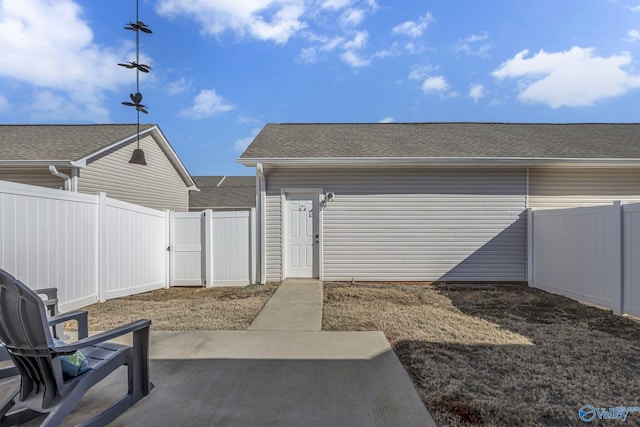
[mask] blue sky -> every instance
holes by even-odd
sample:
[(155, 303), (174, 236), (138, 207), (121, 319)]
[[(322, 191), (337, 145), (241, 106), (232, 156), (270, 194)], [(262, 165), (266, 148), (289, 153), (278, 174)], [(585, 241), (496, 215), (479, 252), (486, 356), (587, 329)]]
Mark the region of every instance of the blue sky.
[[(141, 35), (141, 62), (152, 66), (151, 74), (141, 76), (141, 91), (151, 114), (140, 117), (143, 123), (158, 123), (192, 175), (253, 174), (253, 170), (237, 164), (236, 158), (267, 122), (420, 122), (443, 121), (502, 122), (640, 122), (640, 0), (438, 0), (140, 0), (140, 17), (155, 33)], [(122, 28), (135, 18), (135, 0), (0, 0), (0, 122), (4, 124), (29, 123), (135, 123), (135, 111), (120, 104), (135, 90), (135, 72), (115, 64), (135, 60), (135, 34)]]

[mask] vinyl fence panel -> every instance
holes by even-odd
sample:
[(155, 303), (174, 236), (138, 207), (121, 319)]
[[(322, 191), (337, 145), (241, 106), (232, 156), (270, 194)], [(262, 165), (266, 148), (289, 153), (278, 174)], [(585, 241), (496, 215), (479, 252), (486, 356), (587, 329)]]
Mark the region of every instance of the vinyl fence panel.
[(98, 248), (96, 239), (98, 200), (96, 196), (68, 192), (0, 181), (0, 267), (14, 275), (33, 289), (57, 287), (61, 310), (68, 310), (84, 306), (98, 301), (97, 276), (97, 258)]
[(624, 289), (623, 296), (624, 300), (623, 311), (629, 314), (640, 317), (640, 204), (624, 205), (623, 210), (624, 248)]
[(101, 237), (100, 267), (101, 281), (106, 299), (135, 294), (165, 287), (167, 283), (168, 256), (167, 252), (168, 242), (168, 213), (101, 196), (102, 200)]
[(584, 208), (532, 211), (529, 215), (529, 285), (555, 293), (608, 308), (616, 312), (640, 316), (640, 221), (640, 204), (624, 205), (615, 201), (612, 205)]
[(209, 246), (212, 251), (211, 261), (212, 265), (212, 286), (243, 286), (254, 282), (255, 272), (254, 262), (255, 258), (254, 232), (255, 228), (255, 210), (246, 211), (212, 212), (211, 217), (211, 242)]
[[(0, 181), (0, 267), (17, 277), (33, 289), (57, 286), (61, 311), (66, 311), (82, 307), (96, 302), (166, 287), (170, 284), (201, 286), (206, 278), (208, 285), (248, 285), (255, 280), (255, 211), (192, 213), (160, 211), (109, 198), (104, 193), (90, 195)], [(201, 219), (207, 214), (207, 222)]]

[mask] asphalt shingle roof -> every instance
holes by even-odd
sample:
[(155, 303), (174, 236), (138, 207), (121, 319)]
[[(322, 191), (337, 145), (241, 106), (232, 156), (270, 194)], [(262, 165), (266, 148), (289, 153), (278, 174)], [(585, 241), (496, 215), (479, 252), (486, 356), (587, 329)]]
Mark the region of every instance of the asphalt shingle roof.
[(526, 158), (577, 159), (607, 159), (640, 158), (640, 124), (518, 124), (496, 123), (365, 123), (361, 124), (267, 124), (241, 156), (240, 160), (250, 159), (305, 158)]
[(255, 207), (256, 194), (255, 189), (255, 177), (251, 176), (193, 176), (193, 178), (200, 190), (201, 191), (190, 191), (189, 203), (190, 207), (199, 209), (206, 208), (248, 208)]
[[(136, 134), (137, 130), (137, 124), (108, 124), (106, 125), (0, 125), (0, 160), (69, 160), (76, 161), (102, 148)], [(140, 126), (141, 131), (146, 130), (154, 125), (149, 124)]]

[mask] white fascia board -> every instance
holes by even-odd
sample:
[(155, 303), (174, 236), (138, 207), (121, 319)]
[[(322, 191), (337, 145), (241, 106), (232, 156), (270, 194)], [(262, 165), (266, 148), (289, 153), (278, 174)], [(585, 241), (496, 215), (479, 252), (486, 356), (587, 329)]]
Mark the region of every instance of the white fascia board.
[[(100, 149), (89, 154), (80, 159), (86, 163), (90, 159), (119, 146), (124, 145), (128, 143), (135, 138), (136, 138), (136, 134), (123, 139), (101, 148)], [(140, 135), (147, 133), (150, 129), (140, 132)]]
[(246, 166), (254, 166), (258, 163), (286, 166), (290, 165), (329, 166), (401, 165), (410, 165), (453, 166), (457, 165), (472, 166), (529, 166), (562, 167), (605, 167), (628, 166), (640, 166), (640, 159), (634, 158), (520, 158), (495, 157), (483, 158), (474, 157), (470, 158), (466, 157), (378, 157), (369, 158), (360, 157), (356, 158), (254, 158), (238, 159), (238, 162)]
[[(198, 190), (198, 187), (181, 161), (158, 126), (157, 124), (140, 132), (140, 137), (154, 133), (158, 136), (157, 140), (163, 148), (168, 154), (170, 159), (185, 182), (187, 184), (188, 190)], [(77, 162), (84, 162), (82, 167), (86, 166), (87, 160), (119, 146), (127, 144), (138, 138), (136, 132), (135, 134), (113, 143), (83, 157)]]
[(176, 167), (179, 173), (187, 183), (189, 190), (199, 190), (197, 185), (171, 145), (166, 138), (161, 130), (158, 125), (155, 125), (148, 130), (150, 132), (155, 132), (159, 137), (161, 143), (170, 155), (171, 159)]
[(68, 160), (0, 160), (0, 166), (14, 166), (18, 167), (23, 166), (48, 166), (50, 165), (64, 167), (73, 167), (84, 168), (87, 163), (81, 160), (76, 161)]

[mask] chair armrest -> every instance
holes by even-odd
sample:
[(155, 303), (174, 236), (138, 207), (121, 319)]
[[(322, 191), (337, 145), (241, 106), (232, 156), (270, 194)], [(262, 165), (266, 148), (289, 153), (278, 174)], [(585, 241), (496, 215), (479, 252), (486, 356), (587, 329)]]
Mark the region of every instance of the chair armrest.
[(36, 289), (33, 291), (37, 294), (42, 294), (46, 295), (48, 300), (55, 299), (57, 299), (57, 288), (45, 288), (41, 289)]
[(54, 316), (58, 314), (58, 305), (57, 288), (45, 288), (34, 290), (35, 294), (44, 295), (48, 298), (42, 300), (49, 313), (49, 316)]
[(142, 319), (95, 335), (84, 338), (72, 343), (65, 343), (65, 345), (55, 346), (55, 350), (61, 353), (72, 352), (96, 344), (101, 343), (120, 336), (145, 330), (149, 329), (151, 324), (151, 320)]
[(67, 321), (76, 320), (78, 324), (78, 339), (82, 339), (88, 337), (88, 313), (85, 311), (75, 311), (51, 317), (48, 320), (48, 325), (51, 326), (62, 323)]

